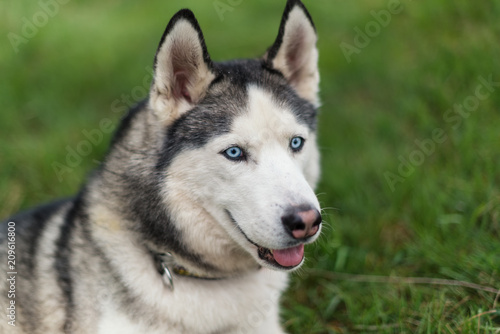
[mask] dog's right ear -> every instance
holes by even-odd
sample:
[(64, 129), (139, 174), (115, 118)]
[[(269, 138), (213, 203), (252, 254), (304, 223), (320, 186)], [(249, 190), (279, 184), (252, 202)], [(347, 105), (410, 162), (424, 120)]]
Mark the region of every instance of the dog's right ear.
[(150, 94), (150, 105), (159, 116), (168, 123), (177, 118), (184, 112), (192, 108), (204, 95), (210, 83), (215, 77), (212, 71), (212, 63), (206, 47), (203, 35), (199, 25), (193, 13), (186, 8), (176, 13), (169, 23), (162, 37), (155, 57), (154, 68), (154, 77)]
[(278, 35), (274, 43), (268, 50), (264, 57), (264, 59), (268, 66), (281, 72), (300, 96), (319, 107), (319, 98), (318, 94), (319, 88), (318, 51), (316, 44), (317, 38), (315, 26), (309, 13), (303, 4), (300, 0), (288, 0), (282, 19)]

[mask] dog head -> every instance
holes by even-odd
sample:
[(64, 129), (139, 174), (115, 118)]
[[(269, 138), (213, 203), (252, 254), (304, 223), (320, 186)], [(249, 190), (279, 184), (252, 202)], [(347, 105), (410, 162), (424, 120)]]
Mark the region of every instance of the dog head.
[(317, 65), (316, 31), (309, 14), (299, 0), (288, 0), (276, 41), (260, 59), (215, 63), (210, 59), (200, 27), (191, 11), (182, 9), (170, 21), (162, 38), (155, 59), (155, 73), (149, 100), (149, 107), (164, 130), (158, 168), (163, 175), (162, 197), (171, 217), (190, 244), (217, 243), (210, 246), (217, 249), (222, 244), (232, 245), (233, 251), (261, 265), (282, 270), (292, 270), (301, 265), (304, 257), (304, 244), (314, 242), (321, 230), (320, 206), (313, 190), (319, 177), (319, 157), (316, 141), (316, 123), (319, 75)]

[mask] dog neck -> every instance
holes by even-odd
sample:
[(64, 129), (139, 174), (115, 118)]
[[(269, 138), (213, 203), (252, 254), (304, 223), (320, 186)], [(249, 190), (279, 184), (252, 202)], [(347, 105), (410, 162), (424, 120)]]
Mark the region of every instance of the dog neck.
[(172, 254), (170, 253), (157, 253), (151, 252), (158, 272), (162, 277), (164, 283), (170, 290), (174, 291), (174, 277), (177, 276), (185, 277), (194, 279), (211, 280), (223, 280), (229, 277), (219, 277), (201, 274), (194, 273), (189, 271), (181, 265), (177, 264)]
[[(218, 280), (222, 280), (237, 277), (235, 276), (215, 276), (204, 274), (200, 274), (191, 272), (182, 266), (176, 263), (174, 256), (170, 253), (157, 253), (150, 251), (152, 255), (158, 272), (161, 276), (164, 283), (170, 290), (174, 291), (174, 277), (178, 276), (193, 279), (208, 280), (213, 281)], [(258, 266), (257, 270), (261, 270), (261, 266)]]

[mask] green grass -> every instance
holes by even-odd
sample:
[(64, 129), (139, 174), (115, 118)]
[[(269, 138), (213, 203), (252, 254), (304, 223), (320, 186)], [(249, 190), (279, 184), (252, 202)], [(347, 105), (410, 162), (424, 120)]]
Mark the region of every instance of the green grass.
[[(339, 47), (342, 42), (353, 44), (355, 27), (364, 28), (373, 18), (369, 11), (386, 9), (389, 1), (305, 0), (319, 31), (322, 102), (320, 133), (323, 176), (318, 190), (328, 224), (319, 243), (309, 247), (307, 266), (292, 277), (291, 287), (284, 299), (283, 318), (289, 333), (498, 333), (500, 329), (500, 302), (493, 290), (500, 288), (500, 88), (499, 86), (466, 117), (451, 122), (443, 118), (448, 110), (474, 95), (480, 76), (500, 82), (500, 1), (402, 1), (402, 13), (392, 15), (390, 23), (348, 62)], [(15, 54), (6, 37), (8, 32), (21, 33), (22, 17), (30, 18), (41, 9), (36, 2), (6, 2), (0, 16), (0, 30), (5, 38), (0, 53), (1, 72), (0, 91), (0, 218), (38, 203), (74, 193), (105, 151), (110, 134), (75, 168), (59, 181), (51, 166), (53, 161), (64, 162), (68, 146), (73, 149), (85, 138), (81, 131), (95, 129), (104, 117), (117, 122), (122, 114), (112, 112), (111, 104), (143, 82), (165, 24), (180, 4), (164, 1), (90, 1), (62, 4), (58, 13)], [(190, 0), (181, 4), (194, 10), (201, 24), (213, 59), (219, 60), (260, 55), (273, 42), (285, 1), (243, 1), (220, 20), (211, 2)], [(386, 179), (386, 172), (398, 174), (399, 158), (417, 157), (419, 149), (415, 142), (432, 139), (433, 130), (441, 128), (447, 140), (436, 144), (432, 153), (426, 154), (414, 171), (391, 188)], [(473, 283), (491, 290), (462, 286), (456, 281)]]

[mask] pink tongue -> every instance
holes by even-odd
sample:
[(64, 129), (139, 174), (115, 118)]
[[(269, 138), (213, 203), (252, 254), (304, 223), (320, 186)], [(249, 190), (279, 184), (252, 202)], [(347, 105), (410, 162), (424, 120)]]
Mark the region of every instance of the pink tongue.
[(302, 243), (301, 245), (291, 248), (279, 250), (273, 250), (274, 259), (275, 259), (277, 263), (284, 267), (290, 267), (297, 266), (302, 260), (304, 256), (304, 246)]

